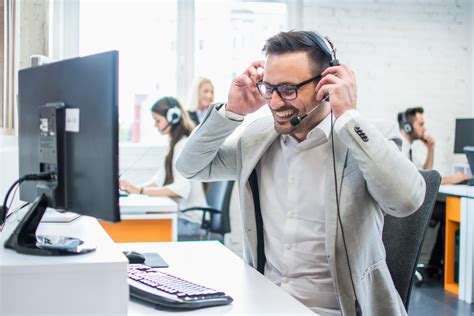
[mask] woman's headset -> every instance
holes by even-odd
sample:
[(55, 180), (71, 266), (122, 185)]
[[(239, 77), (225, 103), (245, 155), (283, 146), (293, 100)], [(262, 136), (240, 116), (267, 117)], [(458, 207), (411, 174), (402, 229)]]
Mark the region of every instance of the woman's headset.
[(166, 118), (169, 124), (172, 125), (176, 125), (180, 122), (182, 114), (180, 109), (178, 106), (177, 102), (174, 98), (170, 97), (165, 97), (170, 107), (167, 111), (166, 114)]

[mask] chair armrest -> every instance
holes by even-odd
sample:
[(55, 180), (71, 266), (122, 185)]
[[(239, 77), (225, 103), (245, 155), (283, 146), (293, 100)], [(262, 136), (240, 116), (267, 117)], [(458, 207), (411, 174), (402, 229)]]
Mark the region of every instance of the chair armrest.
[(183, 212), (194, 211), (199, 211), (208, 212), (212, 214), (217, 213), (221, 213), (221, 211), (213, 208), (205, 207), (191, 207), (179, 211), (179, 212)]
[[(178, 211), (183, 213), (191, 211), (202, 211), (202, 217), (201, 228), (207, 232), (209, 232), (209, 231), (211, 227), (211, 219), (213, 214), (220, 214), (221, 212), (222, 211), (213, 208), (207, 207), (191, 207)], [(209, 214), (211, 215), (206, 215)]]

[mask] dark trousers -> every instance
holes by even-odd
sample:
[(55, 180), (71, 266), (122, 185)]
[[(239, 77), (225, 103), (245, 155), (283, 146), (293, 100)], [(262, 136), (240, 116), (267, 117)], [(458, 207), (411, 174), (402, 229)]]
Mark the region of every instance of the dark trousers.
[(430, 226), (434, 227), (439, 223), (440, 225), (438, 230), (436, 240), (428, 264), (436, 267), (443, 268), (444, 258), (445, 234), (445, 225), (446, 207), (445, 196), (439, 194), (436, 202), (434, 208), (430, 224)]

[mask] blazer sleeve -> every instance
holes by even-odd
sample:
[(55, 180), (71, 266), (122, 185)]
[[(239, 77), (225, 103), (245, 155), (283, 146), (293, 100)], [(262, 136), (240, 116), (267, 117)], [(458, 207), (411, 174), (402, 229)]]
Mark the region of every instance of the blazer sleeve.
[(235, 180), (237, 176), (238, 165), (241, 162), (237, 160), (238, 143), (237, 138), (226, 138), (242, 123), (224, 118), (218, 113), (215, 105), (212, 105), (200, 125), (195, 128), (190, 136), (187, 140), (176, 162), (176, 168), (185, 178), (206, 181)]
[(420, 207), (424, 200), (426, 189), (426, 184), (423, 178), (416, 168), (400, 150), (402, 142), (400, 132), (393, 123), (383, 124), (384, 135), (373, 125), (360, 116), (350, 118), (337, 133), (339, 138), (349, 150), (358, 163), (360, 169), (367, 184), (367, 189), (384, 211), (394, 216), (401, 217), (410, 215)]

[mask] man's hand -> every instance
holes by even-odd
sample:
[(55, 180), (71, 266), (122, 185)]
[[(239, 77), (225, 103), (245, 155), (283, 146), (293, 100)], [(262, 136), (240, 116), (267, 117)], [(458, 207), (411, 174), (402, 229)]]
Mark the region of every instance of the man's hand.
[(226, 106), (226, 110), (237, 114), (244, 115), (254, 112), (264, 105), (265, 101), (259, 92), (256, 86), (256, 82), (262, 79), (263, 75), (259, 72), (259, 68), (264, 68), (264, 61), (255, 61), (246, 69), (244, 73), (233, 79), (228, 96), (228, 101)]
[(431, 136), (426, 133), (425, 132), (422, 138), (423, 143), (425, 144), (428, 149), (433, 149), (435, 144), (435, 139)]
[(465, 174), (461, 172), (458, 172), (453, 175), (448, 177), (443, 177), (442, 180), (441, 184), (457, 184), (469, 179), (471, 178)]
[(338, 66), (329, 67), (321, 74), (322, 78), (315, 88), (317, 95), (316, 97), (317, 101), (323, 100), (325, 95), (330, 94), (329, 102), (335, 116), (337, 118), (339, 117), (347, 111), (356, 108), (357, 96), (357, 87), (354, 72), (346, 65), (342, 64)]
[(137, 187), (132, 184), (126, 180), (119, 180), (119, 185), (120, 189), (129, 193), (135, 194), (139, 194), (140, 192), (140, 188)]

